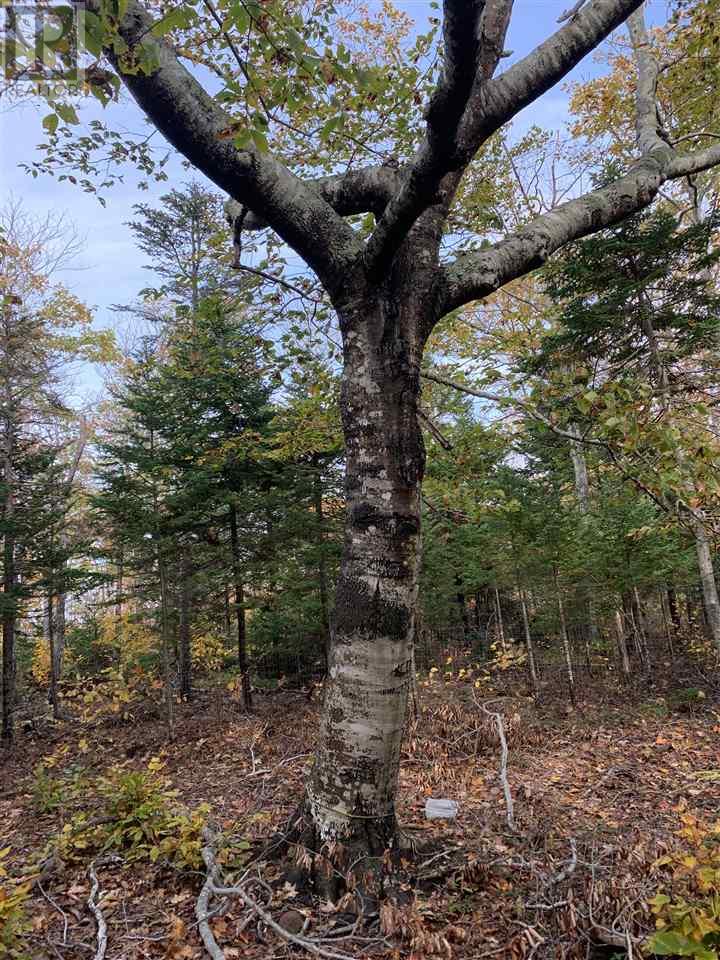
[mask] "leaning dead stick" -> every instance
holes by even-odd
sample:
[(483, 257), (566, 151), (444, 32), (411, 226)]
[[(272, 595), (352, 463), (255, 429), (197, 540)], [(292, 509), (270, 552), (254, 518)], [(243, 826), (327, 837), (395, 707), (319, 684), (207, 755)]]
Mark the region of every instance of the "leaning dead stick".
[(507, 774), (508, 762), (508, 747), (502, 714), (488, 709), (486, 704), (479, 703), (473, 694), (476, 703), (486, 715), (494, 719), (495, 725), (501, 748), (499, 775), (504, 795), (507, 815), (506, 820), (510, 830), (515, 832), (516, 828), (514, 816), (514, 804)]

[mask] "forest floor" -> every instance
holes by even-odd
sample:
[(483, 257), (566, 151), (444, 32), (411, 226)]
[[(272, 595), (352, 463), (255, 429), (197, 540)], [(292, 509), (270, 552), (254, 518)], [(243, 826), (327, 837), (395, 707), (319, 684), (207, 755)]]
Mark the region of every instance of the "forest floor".
[[(569, 709), (561, 686), (546, 688), (538, 705), (521, 693), (522, 684), (500, 676), (482, 686), (455, 665), (421, 679), (419, 713), (405, 742), (398, 817), (421, 851), (411, 871), (415, 895), (409, 903), (358, 919), (349, 903), (330, 904), (285, 881), (276, 864), (261, 863), (262, 882), (247, 888), (282, 929), (310, 940), (310, 949), (279, 935), (240, 899), (229, 900), (209, 925), (226, 958), (283, 958), (312, 955), (393, 958), (576, 957), (642, 954), (642, 943), (655, 924), (647, 901), (672, 880), (656, 859), (678, 846), (679, 828), (718, 817), (720, 706), (717, 688), (696, 689), (689, 701), (640, 680), (634, 689), (587, 680), (578, 708)], [(244, 715), (226, 698), (200, 691), (196, 704), (178, 706), (172, 739), (163, 721), (139, 715), (94, 723), (37, 721), (33, 730), (20, 731), (14, 752), (0, 760), (0, 847), (11, 847), (5, 867), (12, 877), (35, 870), (26, 906), (31, 924), (21, 938), (30, 960), (98, 960), (97, 915), (88, 906), (95, 873), (98, 888), (94, 897), (107, 924), (106, 960), (205, 957), (194, 910), (204, 879), (204, 868), (169, 869), (164, 852), (148, 856), (143, 837), (127, 828), (127, 855), (117, 856), (92, 848), (93, 827), (74, 833), (38, 880), (37, 870), (64, 824), (106, 812), (110, 795), (101, 778), (114, 768), (144, 772), (173, 806), (191, 810), (207, 803), (210, 821), (226, 840), (225, 870), (243, 869), (263, 841), (282, 828), (300, 800), (317, 728), (319, 697), (288, 690), (257, 696), (255, 713)], [(514, 829), (508, 827), (508, 810), (499, 775), (500, 754), (495, 721), (478, 704), (501, 713), (509, 747), (508, 778), (514, 809)], [(455, 822), (425, 820), (427, 797), (449, 797), (459, 803)], [(142, 834), (142, 818), (154, 816), (150, 808), (135, 814)]]

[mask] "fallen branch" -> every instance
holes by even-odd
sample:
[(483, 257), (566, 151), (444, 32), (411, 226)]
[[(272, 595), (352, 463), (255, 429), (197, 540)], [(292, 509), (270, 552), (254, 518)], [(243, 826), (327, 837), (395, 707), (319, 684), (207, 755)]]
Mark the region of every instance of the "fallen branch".
[(217, 864), (213, 850), (215, 839), (209, 829), (205, 828), (203, 832), (204, 847), (201, 852), (207, 871), (205, 882), (196, 903), (196, 915), (198, 922), (198, 929), (206, 949), (212, 960), (226, 960), (224, 952), (215, 939), (207, 921), (209, 904), (212, 897), (237, 897), (266, 925), (285, 940), (317, 956), (331, 960), (354, 960), (349, 955), (328, 951), (319, 946), (317, 942), (311, 939), (293, 934), (286, 930), (239, 885), (226, 887), (220, 885), (220, 870)]
[(566, 866), (553, 877), (544, 885), (543, 890), (553, 887), (570, 878), (575, 871), (577, 864), (577, 846), (574, 838), (570, 838), (571, 855)]
[(104, 960), (107, 947), (107, 925), (103, 913), (99, 906), (96, 898), (99, 891), (100, 884), (94, 868), (94, 862), (88, 868), (88, 874), (92, 882), (91, 890), (87, 903), (88, 908), (95, 918), (97, 926), (97, 948), (94, 956), (94, 960)]
[(60, 913), (63, 919), (63, 937), (61, 945), (63, 947), (67, 945), (68, 922), (68, 916), (60, 906), (44, 889), (39, 879), (37, 880), (37, 886), (42, 896), (54, 909)]

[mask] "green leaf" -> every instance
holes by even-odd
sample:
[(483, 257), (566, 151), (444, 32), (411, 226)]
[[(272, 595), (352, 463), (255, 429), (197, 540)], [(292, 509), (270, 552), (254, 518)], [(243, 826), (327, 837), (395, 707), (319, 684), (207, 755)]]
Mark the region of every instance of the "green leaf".
[(648, 949), (655, 954), (663, 956), (693, 956), (701, 960), (718, 960), (717, 951), (707, 948), (703, 944), (671, 930), (657, 932), (647, 942)]
[(59, 119), (55, 113), (51, 113), (44, 118), (42, 122), (43, 127), (50, 135), (54, 135), (58, 127)]
[(83, 16), (84, 37), (85, 45), (89, 52), (96, 56), (100, 56), (103, 50), (104, 32), (100, 17), (89, 11), (84, 11)]
[(60, 118), (71, 125), (77, 125), (80, 121), (75, 109), (71, 104), (57, 104), (55, 109)]
[(251, 139), (258, 150), (262, 152), (267, 152), (269, 148), (267, 139), (264, 133), (257, 129), (252, 129), (250, 132)]
[(196, 20), (196, 12), (191, 8), (184, 6), (176, 6), (152, 26), (152, 32), (156, 37), (161, 37), (175, 29), (186, 29)]

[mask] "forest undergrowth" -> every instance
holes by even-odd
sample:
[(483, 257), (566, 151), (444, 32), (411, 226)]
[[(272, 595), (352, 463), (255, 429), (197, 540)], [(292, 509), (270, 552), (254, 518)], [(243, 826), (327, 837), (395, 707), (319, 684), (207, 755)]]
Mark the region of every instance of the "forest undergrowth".
[[(652, 679), (640, 676), (632, 687), (586, 676), (582, 702), (570, 709), (560, 681), (546, 678), (539, 702), (528, 696), (524, 678), (512, 670), (489, 677), (466, 659), (450, 656), (442, 666), (420, 675), (417, 713), (405, 739), (398, 816), (409, 844), (404, 861), (384, 868), (396, 872), (393, 899), (361, 903), (351, 888), (337, 904), (326, 901), (274, 856), (267, 840), (279, 837), (300, 800), (316, 734), (321, 688), (259, 694), (253, 715), (241, 712), (230, 691), (197, 690), (195, 703), (178, 705), (171, 737), (165, 722), (142, 712), (82, 722), (36, 719), (6, 761), (0, 800), (0, 923), (9, 957), (124, 960), (204, 957), (203, 930), (225, 960), (293, 956), (423, 958), (643, 956), (663, 950), (663, 939), (647, 944), (657, 927), (675, 951), (702, 957), (716, 929), (713, 907), (718, 875), (717, 812), (720, 687), (701, 680), (678, 694), (678, 677), (661, 660)], [(207, 882), (208, 851), (228, 883), (238, 882), (246, 898), (217, 896), (197, 904)], [(460, 806), (457, 821), (427, 821), (424, 810), (428, 797), (455, 799)], [(503, 787), (497, 715), (508, 747), (507, 767), (510, 807)], [(323, 863), (323, 851), (294, 850), (290, 859)], [(695, 946), (681, 952), (676, 937)]]

